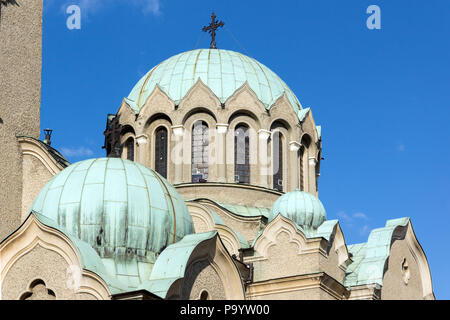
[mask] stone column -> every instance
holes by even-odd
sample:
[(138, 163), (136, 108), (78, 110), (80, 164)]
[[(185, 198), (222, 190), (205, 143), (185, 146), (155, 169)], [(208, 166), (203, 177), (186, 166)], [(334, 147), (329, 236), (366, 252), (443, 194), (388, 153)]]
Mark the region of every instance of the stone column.
[(271, 135), (271, 132), (267, 130), (262, 129), (258, 131), (259, 148), (258, 162), (260, 179), (259, 184), (263, 187), (269, 188), (269, 176), (271, 173), (271, 162), (269, 161), (268, 150), (268, 139)]
[(293, 141), (289, 143), (290, 156), (288, 178), (290, 181), (290, 183), (289, 188), (291, 189), (286, 191), (292, 191), (300, 188), (299, 172), (300, 168), (299, 169), (300, 162), (298, 156), (298, 151), (300, 150), (301, 144), (297, 142)]
[(145, 135), (141, 135), (136, 137), (136, 144), (137, 148), (136, 157), (136, 161), (148, 167), (152, 167), (150, 163), (148, 163), (147, 155), (148, 147), (147, 149), (148, 137)]
[(228, 130), (229, 124), (217, 124), (216, 126), (217, 130), (216, 151), (217, 173), (217, 181), (224, 183), (227, 181), (226, 176), (226, 135)]
[(181, 124), (177, 126), (171, 126), (172, 132), (172, 141), (173, 139), (172, 149), (170, 153), (170, 160), (174, 165), (174, 179), (173, 184), (178, 184), (183, 182), (183, 142), (184, 128)]
[(315, 166), (316, 168), (317, 161), (315, 157), (310, 157), (309, 160), (308, 180), (308, 188), (310, 189), (307, 191), (314, 195), (317, 195), (316, 186), (316, 173)]

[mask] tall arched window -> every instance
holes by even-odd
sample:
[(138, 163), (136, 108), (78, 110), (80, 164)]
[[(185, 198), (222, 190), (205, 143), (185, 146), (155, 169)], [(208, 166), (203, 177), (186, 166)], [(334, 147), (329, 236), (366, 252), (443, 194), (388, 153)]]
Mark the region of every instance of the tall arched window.
[(250, 184), (250, 172), (249, 149), (249, 131), (247, 125), (239, 125), (235, 128), (234, 137), (235, 146), (234, 149), (235, 171), (235, 182), (242, 183)]
[(133, 138), (129, 138), (125, 143), (126, 160), (127, 159), (131, 161), (134, 161), (134, 140)]
[(278, 131), (273, 132), (273, 188), (279, 191), (283, 191), (283, 155), (282, 134)]
[(167, 166), (168, 144), (168, 132), (165, 127), (161, 127), (156, 130), (155, 137), (155, 171), (165, 178), (167, 178)]
[(304, 177), (305, 173), (304, 166), (304, 158), (305, 150), (304, 146), (301, 146), (299, 156), (300, 161), (299, 165), (300, 177), (299, 176), (300, 184), (300, 190), (305, 191), (305, 181)]
[(198, 121), (194, 123), (192, 134), (192, 182), (206, 182), (208, 179), (208, 174), (209, 134), (209, 129), (207, 124), (203, 121)]
[(300, 189), (303, 191), (310, 191), (309, 188), (309, 156), (310, 138), (306, 135), (302, 137), (301, 143), (300, 164)]

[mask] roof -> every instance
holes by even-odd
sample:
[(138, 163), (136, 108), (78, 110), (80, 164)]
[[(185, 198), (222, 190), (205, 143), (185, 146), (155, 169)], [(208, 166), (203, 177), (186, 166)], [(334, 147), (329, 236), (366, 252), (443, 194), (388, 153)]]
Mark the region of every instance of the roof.
[(167, 247), (160, 255), (154, 267), (149, 280), (141, 285), (139, 289), (144, 289), (157, 295), (163, 298), (165, 298), (169, 289), (175, 281), (184, 277), (189, 259), (195, 248), (201, 243), (205, 241), (210, 240), (217, 236), (217, 231), (213, 231), (209, 232), (187, 235), (180, 241)]
[(353, 262), (348, 266), (346, 276), (344, 282), (345, 286), (349, 287), (353, 286), (369, 284), (377, 284), (382, 285), (384, 273), (385, 264), (390, 255), (390, 251), (391, 245), (394, 240), (394, 231), (398, 228), (405, 227), (409, 224), (410, 218), (400, 218), (400, 219), (387, 220), (385, 227), (372, 230), (366, 243), (357, 244), (348, 246), (348, 250), (352, 255)]
[[(328, 220), (324, 222), (316, 229), (306, 229), (299, 225), (294, 221), (286, 217), (285, 217), (294, 223), (295, 227), (302, 232), (307, 239), (322, 238), (329, 241), (336, 225), (338, 224), (338, 220)], [(253, 241), (250, 247), (254, 247), (256, 242), (262, 235), (265, 229), (261, 229), (256, 236)], [(282, 216), (284, 215), (278, 214)], [(273, 221), (274, 219), (270, 220)]]
[(194, 233), (192, 219), (182, 198), (168, 182), (154, 171), (136, 162), (114, 158), (102, 158), (82, 161), (69, 166), (50, 180), (44, 187), (33, 203), (32, 210), (56, 222), (70, 234), (92, 246), (103, 257), (129, 261), (133, 256), (142, 262), (154, 262), (156, 256), (169, 244), (179, 241), (187, 234)]
[(70, 163), (61, 153), (54, 148), (40, 140), (32, 137), (26, 136), (20, 136), (17, 138), (24, 138), (31, 139), (35, 141), (41, 145), (50, 155), (59, 164), (64, 168), (69, 167)]
[(224, 208), (234, 214), (239, 216), (248, 217), (254, 217), (263, 216), (267, 218), (269, 217), (270, 213), (270, 209), (261, 207), (256, 207), (244, 205), (230, 204), (217, 202), (218, 205)]
[(217, 231), (187, 235), (180, 241), (167, 247), (159, 256), (155, 263), (139, 263), (135, 260), (128, 261), (124, 261), (109, 259), (102, 259), (89, 243), (85, 242), (70, 234), (65, 228), (60, 226), (57, 222), (39, 213), (31, 211), (30, 216), (32, 214), (42, 223), (47, 226), (59, 231), (68, 237), (77, 250), (81, 259), (81, 265), (83, 269), (93, 272), (102, 278), (105, 282), (113, 295), (128, 292), (144, 289), (163, 298), (175, 280), (184, 277), (185, 270), (191, 254), (197, 246), (204, 241), (210, 240), (217, 236)]
[(291, 90), (273, 71), (254, 59), (239, 53), (227, 50), (217, 49), (199, 49), (181, 53), (170, 58), (159, 64), (148, 72), (134, 87), (126, 100), (126, 101), (138, 114), (157, 84), (177, 105), (199, 79), (212, 90), (212, 91), (223, 104), (238, 89), (247, 82), (258, 98), (268, 110), (284, 92), (296, 112), (303, 108), (295, 95)]
[[(33, 214), (42, 224), (59, 231), (68, 237), (76, 248), (81, 259), (81, 265), (83, 269), (93, 272), (103, 279), (109, 288), (112, 294), (129, 291), (129, 288), (109, 274), (104, 265), (102, 260), (95, 250), (87, 243), (73, 236), (57, 223), (53, 220), (39, 213), (31, 211), (29, 215)], [(26, 218), (23, 223), (27, 220)]]
[(310, 193), (298, 189), (287, 193), (276, 200), (272, 208), (269, 220), (270, 223), (278, 214), (281, 214), (294, 222), (299, 226), (308, 231), (312, 231), (316, 229), (326, 221), (326, 213), (323, 205), (319, 199)]

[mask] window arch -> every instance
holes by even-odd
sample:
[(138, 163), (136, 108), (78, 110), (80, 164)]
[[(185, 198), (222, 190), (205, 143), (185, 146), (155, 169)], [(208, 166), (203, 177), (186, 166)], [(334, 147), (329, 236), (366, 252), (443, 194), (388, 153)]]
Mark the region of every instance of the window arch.
[(135, 154), (134, 147), (134, 139), (130, 137), (125, 143), (125, 150), (126, 159), (131, 160), (129, 161), (134, 161), (134, 152)]
[(311, 140), (310, 140), (309, 136), (305, 135), (302, 138), (301, 143), (300, 162), (299, 167), (300, 165), (300, 189), (303, 191), (309, 191), (309, 177), (310, 179), (309, 172), (309, 149)]
[(272, 144), (273, 143), (273, 181), (273, 189), (280, 191), (283, 191), (283, 143), (282, 139), (283, 139), (282, 135), (280, 131), (277, 130), (273, 132)]
[(167, 171), (168, 139), (168, 130), (164, 127), (159, 127), (155, 132), (155, 171), (165, 178), (167, 178)]
[(208, 166), (209, 156), (209, 128), (206, 122), (200, 120), (195, 122), (193, 126), (192, 135), (192, 142), (191, 146), (192, 150), (192, 182), (206, 182), (208, 179), (208, 174), (209, 170)]
[(203, 290), (200, 295), (199, 300), (209, 300), (211, 299), (210, 296), (209, 292), (205, 290)]
[(24, 293), (20, 296), (19, 300), (55, 300), (56, 296), (53, 290), (49, 289), (43, 280), (39, 279), (32, 281), (28, 291)]
[(250, 140), (248, 126), (243, 124), (239, 124), (235, 129), (234, 134), (234, 154), (235, 172), (234, 170), (235, 178), (235, 182), (250, 184), (250, 159), (249, 150)]

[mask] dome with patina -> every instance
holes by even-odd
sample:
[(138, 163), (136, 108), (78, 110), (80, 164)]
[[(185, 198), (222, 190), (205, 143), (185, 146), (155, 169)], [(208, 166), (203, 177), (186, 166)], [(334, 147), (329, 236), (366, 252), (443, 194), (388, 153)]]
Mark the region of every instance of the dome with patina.
[(272, 71), (267, 67), (254, 59), (236, 52), (222, 49), (197, 49), (176, 55), (162, 62), (149, 71), (134, 87), (126, 100), (138, 114), (149, 96), (157, 86), (169, 96), (177, 105), (199, 79), (217, 96), (223, 104), (238, 89), (247, 82), (258, 98), (268, 110), (284, 93), (296, 112), (302, 109), (300, 102), (290, 88)]
[(154, 258), (167, 246), (180, 240), (186, 235), (194, 233), (192, 219), (182, 198), (166, 180), (154, 171), (138, 163), (126, 160), (113, 158), (102, 158), (82, 161), (69, 166), (50, 180), (41, 191), (33, 203), (31, 210), (55, 221), (61, 230), (90, 244), (102, 258), (109, 257), (113, 258), (134, 255), (146, 258)]
[(271, 221), (280, 214), (294, 222), (299, 226), (307, 231), (316, 230), (326, 219), (326, 214), (325, 209), (322, 203), (318, 198), (311, 194), (298, 189), (283, 195), (273, 204), (269, 218), (269, 222)]

